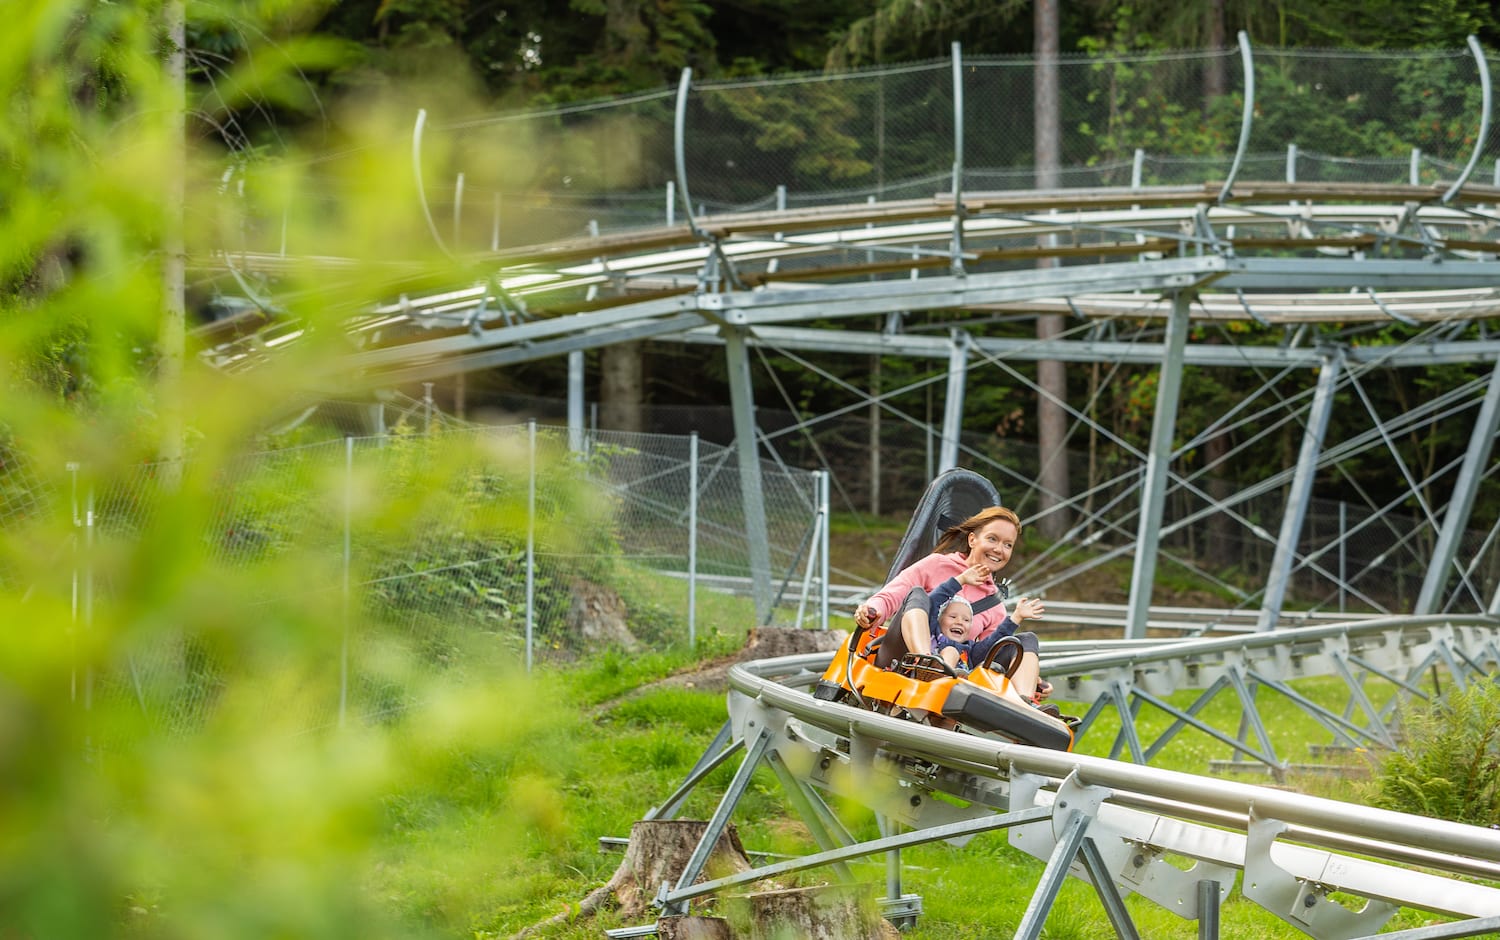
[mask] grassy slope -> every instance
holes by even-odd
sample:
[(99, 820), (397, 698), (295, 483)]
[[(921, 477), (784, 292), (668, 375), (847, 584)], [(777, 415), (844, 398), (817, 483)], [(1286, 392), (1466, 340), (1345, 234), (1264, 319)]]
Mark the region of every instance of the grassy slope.
[[(701, 603), (698, 649), (634, 656), (608, 652), (564, 668), (544, 666), (532, 676), (506, 676), (532, 734), (490, 747), (453, 753), (419, 788), (389, 798), (386, 836), (371, 887), (410, 923), (447, 936), (502, 937), (565, 910), (611, 876), (621, 857), (599, 849), (599, 836), (628, 836), (632, 823), (678, 786), (725, 719), (724, 692), (653, 684), (653, 680), (738, 648), (751, 615), (740, 600), (712, 596)], [(912, 938), (1008, 936), (1028, 904), (1044, 866), (1010, 847), (1003, 832), (979, 836), (961, 849), (943, 844), (906, 851), (904, 891), (923, 895), (924, 914)], [(769, 771), (760, 770), (736, 812), (735, 821), (747, 849), (803, 853), (814, 849)], [(1090, 887), (1069, 879), (1048, 922), (1046, 937), (1089, 939), (1113, 933)], [(1225, 936), (1299, 937), (1303, 935), (1234, 892), (1220, 916)], [(1288, 707), (1271, 722), (1279, 753), (1293, 761), (1307, 760), (1306, 742), (1328, 742), (1329, 733)], [(1211, 759), (1231, 757), (1223, 745), (1189, 731), (1170, 748), (1159, 765), (1202, 773)], [(1196, 924), (1133, 897), (1126, 901), (1144, 937), (1196, 938)], [(735, 769), (721, 767), (693, 792), (680, 816), (707, 819)], [(549, 937), (594, 938), (605, 928), (624, 925), (612, 911), (546, 932)], [(1358, 800), (1359, 784), (1315, 778), (1292, 784), (1321, 795)], [(1080, 751), (1107, 755), (1115, 726), (1106, 717), (1081, 744)], [(838, 531), (832, 537), (856, 545), (895, 539), (891, 532)], [(844, 570), (880, 571), (885, 561), (846, 550)], [(854, 865), (855, 873), (883, 885), (883, 860)], [(1330, 682), (1303, 689), (1341, 708), (1337, 685)], [(873, 818), (856, 809), (851, 825), (873, 835)], [(1168, 719), (1146, 715), (1148, 727), (1164, 728)], [(1222, 695), (1209, 709), (1237, 708)], [(1421, 924), (1412, 913), (1391, 926)], [(1181, 693), (1174, 704), (1188, 705), (1193, 694)], [(814, 884), (826, 875), (813, 871), (805, 879)]]
[[(586, 670), (543, 674), (527, 681), (531, 700), (547, 710), (526, 753), (455, 755), (450, 771), (431, 792), (407, 795), (391, 804), (392, 837), (380, 891), (414, 920), (453, 936), (502, 937), (565, 909), (609, 878), (620, 858), (597, 847), (599, 836), (628, 836), (631, 824), (679, 784), (724, 720), (723, 693), (664, 687), (636, 694), (627, 693), (682, 660), (670, 656), (638, 660), (608, 655)], [(922, 895), (925, 912), (912, 938), (1009, 936), (1030, 899), (1044, 866), (1010, 847), (1002, 832), (978, 837), (963, 847), (927, 846), (905, 852), (904, 891)], [(814, 850), (769, 772), (759, 771), (734, 818), (747, 849), (801, 853)], [(1069, 880), (1049, 920), (1046, 937), (1087, 940), (1111, 934), (1103, 909), (1088, 885)], [(1225, 936), (1303, 937), (1235, 892), (1221, 913)], [(1144, 936), (1196, 938), (1196, 924), (1133, 897), (1127, 902)], [(681, 816), (708, 818), (733, 771), (722, 767), (692, 794)], [(1227, 756), (1220, 745), (1186, 736), (1166, 765), (1202, 771), (1208, 758)], [(1294, 761), (1293, 741), (1327, 741), (1326, 732), (1288, 712), (1274, 732)], [(624, 925), (612, 912), (595, 919), (549, 930), (546, 937), (597, 937), (604, 928)], [(1106, 753), (1112, 734), (1101, 724), (1079, 750)], [(1358, 797), (1351, 783), (1302, 782), (1331, 796)], [(883, 861), (856, 864), (855, 873), (883, 885)], [(857, 809), (848, 817), (858, 829), (874, 834), (873, 818)], [(806, 880), (814, 884), (826, 875), (815, 871)], [(1407, 926), (1422, 922), (1413, 915), (1399, 922)]]

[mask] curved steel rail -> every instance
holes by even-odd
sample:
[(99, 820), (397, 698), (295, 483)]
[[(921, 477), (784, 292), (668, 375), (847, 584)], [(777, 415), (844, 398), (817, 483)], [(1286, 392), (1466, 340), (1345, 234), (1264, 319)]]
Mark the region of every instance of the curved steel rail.
[[(1007, 829), (1011, 844), (1047, 863), (1015, 936), (1037, 937), (1067, 873), (1091, 882), (1120, 936), (1138, 936), (1120, 896), (1132, 891), (1200, 924), (1200, 936), (1217, 936), (1218, 905), (1239, 878), (1242, 895), (1314, 938), (1371, 936), (1403, 906), (1458, 919), (1423, 929), (1422, 937), (1457, 937), (1500, 926), (1500, 889), (1463, 880), (1500, 881), (1500, 831), (1098, 757), (1040, 749), (935, 728), (812, 697), (805, 689), (826, 664), (827, 654), (808, 654), (743, 664), (730, 669), (729, 725), (684, 788), (651, 814), (668, 818), (706, 772), (743, 749), (744, 759), (709, 825), (704, 845), (712, 845), (729, 820), (752, 771), (763, 762), (774, 770), (822, 851), (694, 885), (706, 846), (675, 886), (665, 885), (656, 899), (664, 912), (684, 913), (690, 900), (787, 872), (830, 865), (923, 843)], [(1300, 677), (1338, 672), (1308, 652), (1330, 643), (1366, 653), (1385, 647), (1425, 670), (1435, 644), (1447, 642), (1456, 681), (1478, 674), (1480, 663), (1500, 663), (1500, 620), (1483, 617), (1386, 618), (1233, 637), (1212, 637), (1048, 660), (1047, 673), (1060, 688), (1082, 689), (1088, 677), (1120, 668), (1181, 675), (1236, 654), (1281, 659)], [(823, 793), (863, 804), (894, 823), (879, 840), (859, 841), (838, 821)], [(897, 861), (884, 904), (899, 919), (915, 918), (921, 900), (901, 893)], [(1337, 892), (1365, 900), (1357, 910), (1330, 896)]]
[[(1214, 205), (1206, 187), (966, 194), (959, 214), (951, 197), (803, 210), (693, 218), (693, 224), (541, 245), (489, 256), (498, 273), (471, 287), (408, 296), (370, 310), (351, 311), (345, 328), (368, 349), (350, 358), (349, 369), (396, 381), (477, 367), (456, 357), (503, 348), (524, 359), (558, 354), (546, 341), (566, 338), (574, 349), (632, 338), (681, 336), (721, 321), (768, 329), (786, 323), (922, 309), (1071, 314), (1087, 318), (1162, 318), (1170, 313), (1168, 293), (1185, 287), (1202, 293), (1187, 315), (1194, 319), (1300, 324), (1484, 319), (1500, 308), (1500, 232), (1500, 188), (1467, 185), (1451, 205), (1439, 204), (1440, 190), (1426, 186), (1321, 186), (1313, 183), (1237, 183), (1234, 205)], [(264, 336), (216, 338), (207, 328), (205, 357), (224, 369), (243, 368), (264, 355)], [(744, 288), (705, 290), (704, 272), (722, 264), (736, 273)], [(270, 269), (303, 262), (274, 255), (235, 255), (241, 267)], [(933, 272), (949, 263), (957, 225), (961, 230), (965, 273)], [(1045, 256), (1067, 263), (1041, 272), (1033, 265)], [(392, 295), (410, 272), (393, 272)], [(1422, 240), (1401, 233), (1408, 224), (1421, 228)]]

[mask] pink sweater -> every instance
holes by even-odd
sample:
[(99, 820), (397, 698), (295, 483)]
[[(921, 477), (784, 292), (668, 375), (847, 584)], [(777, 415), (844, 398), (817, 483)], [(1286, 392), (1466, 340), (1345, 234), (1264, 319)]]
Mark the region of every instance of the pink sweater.
[[(946, 554), (932, 553), (908, 566), (865, 603), (877, 612), (877, 624), (883, 624), (899, 610), (902, 602), (913, 587), (921, 587), (930, 593), (949, 578), (955, 578), (969, 567), (967, 555), (959, 552)], [(974, 618), (977, 628), (972, 638), (977, 639), (989, 634), (1008, 614), (1003, 602), (977, 614)], [(996, 593), (993, 581), (982, 585), (961, 585), (959, 596), (971, 602)]]

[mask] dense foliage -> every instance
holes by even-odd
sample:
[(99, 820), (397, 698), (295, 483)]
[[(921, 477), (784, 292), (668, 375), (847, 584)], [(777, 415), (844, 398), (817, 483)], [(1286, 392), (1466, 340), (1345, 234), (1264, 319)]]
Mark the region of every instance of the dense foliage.
[(1410, 705), (1402, 711), (1404, 737), (1399, 748), (1382, 760), (1378, 776), (1375, 803), (1385, 808), (1477, 825), (1493, 825), (1500, 816), (1500, 687), (1492, 681), (1477, 681), (1464, 688), (1454, 690), (1439, 701)]

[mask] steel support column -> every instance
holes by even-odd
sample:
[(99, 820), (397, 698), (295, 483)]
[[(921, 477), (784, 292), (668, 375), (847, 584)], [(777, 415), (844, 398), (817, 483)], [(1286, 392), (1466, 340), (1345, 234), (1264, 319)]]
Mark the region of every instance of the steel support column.
[(747, 329), (741, 327), (725, 326), (721, 331), (725, 346), (730, 395), (737, 450), (746, 539), (750, 561), (752, 588), (758, 625), (769, 622), (772, 592), (768, 534), (755, 421), (753, 392), (746, 340)]
[(954, 151), (952, 189), (954, 204), (954, 213), (952, 217), (953, 230), (951, 244), (950, 273), (956, 276), (964, 276), (963, 251), (963, 221), (965, 213), (963, 201), (964, 145), (964, 127), (963, 70), (961, 44), (955, 40), (951, 45), (954, 122)]
[(1126, 624), (1126, 637), (1145, 638), (1158, 552), (1157, 541), (1160, 533), (1183, 367), (1191, 300), (1187, 292), (1174, 293), (1172, 313), (1167, 323), (1162, 365), (1143, 485), (1135, 564), (1132, 577)]
[(957, 466), (966, 386), (967, 360), (970, 343), (969, 334), (955, 329), (951, 335), (951, 340), (947, 386), (941, 442), (937, 473), (942, 473)]
[(1439, 536), (1413, 612), (1418, 615), (1437, 613), (1443, 589), (1452, 571), (1457, 569), (1463, 577), (1462, 566), (1455, 565), (1457, 549), (1467, 526), (1479, 486), (1486, 469), (1495, 436), (1500, 427), (1500, 359), (1497, 360), (1446, 511), (1443, 516)]
[(1298, 463), (1295, 469), (1257, 625), (1259, 631), (1274, 629), (1278, 621), (1287, 590), (1323, 442), (1328, 425), (1342, 363), (1342, 353), (1335, 351), (1325, 356), (1304, 432)]
[(582, 350), (574, 350), (568, 353), (568, 392), (567, 415), (569, 448), (574, 454), (583, 452), (584, 428), (584, 392), (585, 370), (584, 355)]

